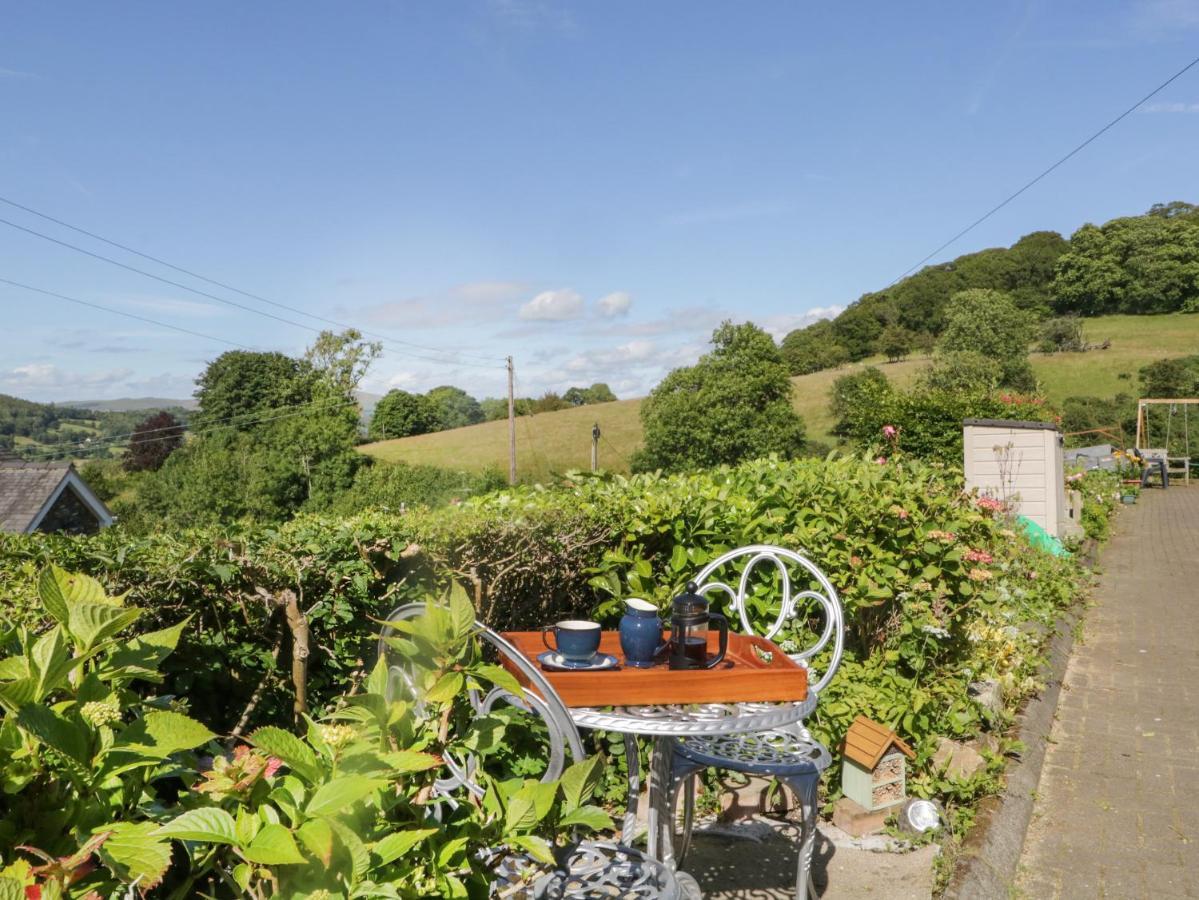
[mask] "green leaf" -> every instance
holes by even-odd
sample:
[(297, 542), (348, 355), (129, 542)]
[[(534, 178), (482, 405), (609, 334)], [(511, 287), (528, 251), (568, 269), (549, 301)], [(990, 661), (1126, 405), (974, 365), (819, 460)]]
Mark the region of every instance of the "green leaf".
[(290, 830), (280, 824), (270, 824), (263, 827), (248, 847), (242, 849), (242, 855), (251, 862), (267, 865), (303, 864), (306, 860), (300, 851)]
[(36, 737), (47, 746), (65, 756), (70, 760), (85, 767), (89, 764), (88, 737), (86, 729), (43, 705), (32, 704), (21, 708), (17, 718), (18, 725)]
[(440, 849), (437, 860), (439, 865), (444, 868), (459, 868), (465, 861), (465, 852), (469, 839), (465, 837), (459, 837), (447, 841)]
[(443, 765), (443, 760), (434, 754), (412, 750), (399, 750), (383, 754), (382, 758), (384, 762), (396, 772), (405, 773), (427, 771)]
[(569, 812), (581, 806), (587, 800), (599, 784), (602, 777), (603, 767), (602, 757), (593, 756), (571, 766), (563, 772), (560, 782), (564, 799), (564, 809)]
[(388, 669), (387, 664), (384, 658), (380, 657), (371, 671), (366, 683), (365, 689), (368, 694), (381, 696), (386, 696), (386, 692), (388, 677)]
[(352, 865), (352, 880), (355, 884), (364, 877), (370, 866), (370, 854), (366, 847), (353, 829), (342, 823), (335, 820), (329, 820), (329, 824), (337, 836), (338, 841), (346, 850), (350, 857)]
[(323, 784), (316, 790), (308, 804), (306, 811), (310, 816), (332, 815), (359, 801), (385, 785), (385, 781), (360, 775), (344, 775)]
[(38, 583), (38, 593), (43, 605), (48, 613), (61, 624), (66, 625), (68, 621), (70, 604), (82, 602), (103, 602), (107, 599), (101, 584), (86, 575), (71, 574), (56, 566), (52, 565), (41, 572)]
[(481, 664), (473, 667), (472, 672), (488, 681), (520, 698), (524, 698), (524, 690), (517, 678), (508, 669), (492, 664)]
[(111, 652), (104, 661), (103, 670), (109, 675), (118, 673), (137, 676), (156, 676), (161, 663), (176, 649), (184, 628), (191, 620), (190, 616), (174, 626), (136, 636), (125, 645)]
[(99, 851), (102, 862), (124, 883), (136, 883), (143, 894), (160, 883), (171, 862), (171, 843), (154, 836), (157, 825), (152, 822), (129, 823), (122, 822), (106, 826), (98, 831), (107, 831), (111, 833)]
[(134, 622), (143, 614), (143, 610), (135, 608), (129, 609), (108, 603), (98, 603), (94, 602), (82, 603), (76, 602), (69, 605), (67, 628), (74, 642), (83, 650), (88, 650), (116, 635)]
[(303, 740), (291, 733), (275, 726), (267, 726), (254, 731), (248, 738), (249, 742), (257, 748), (283, 761), (294, 772), (311, 783), (320, 780), (321, 773), (316, 754)]
[(377, 858), (377, 865), (386, 865), (394, 860), (407, 853), (415, 846), (429, 837), (438, 833), (440, 829), (436, 828), (420, 828), (394, 832), (381, 839), (370, 846), (370, 850)]
[(535, 835), (518, 835), (507, 838), (512, 845), (523, 849), (527, 852), (536, 860), (548, 865), (554, 864), (555, 860), (551, 847), (546, 840)]
[(594, 831), (603, 831), (610, 830), (613, 826), (612, 817), (602, 808), (595, 806), (581, 806), (566, 814), (558, 823), (560, 827), (575, 825), (582, 826)]
[(455, 639), (464, 639), (476, 628), (475, 609), (467, 593), (458, 582), (452, 581), (449, 595), (449, 601), (451, 622)]
[(505, 822), (510, 830), (522, 830), (530, 828), (545, 817), (551, 809), (557, 792), (557, 785), (554, 781), (546, 783), (527, 780), (512, 796), (509, 800)]
[(118, 743), (113, 749), (135, 749), (165, 757), (177, 751), (190, 750), (203, 745), (214, 739), (216, 735), (199, 722), (183, 714), (167, 710), (149, 710), (143, 718), (132, 723), (121, 732)]
[(229, 813), (219, 808), (207, 807), (186, 812), (152, 832), (153, 836), (201, 842), (236, 845), (236, 826), (233, 818)]
[(327, 867), (331, 864), (334, 846), (334, 834), (329, 822), (324, 819), (317, 818), (306, 821), (297, 831), (297, 835), (304, 846), (323, 866)]
[(62, 681), (74, 666), (70, 656), (69, 644), (61, 628), (56, 626), (41, 637), (34, 645), (29, 656), (32, 669), (31, 674), (36, 674), (36, 698), (41, 699)]
[(0, 877), (0, 900), (27, 900), (27, 895), (23, 883), (18, 880), (6, 877)]
[(464, 676), (459, 672), (448, 672), (440, 678), (426, 694), (426, 701), (433, 703), (441, 703), (450, 701), (461, 693), (464, 685)]

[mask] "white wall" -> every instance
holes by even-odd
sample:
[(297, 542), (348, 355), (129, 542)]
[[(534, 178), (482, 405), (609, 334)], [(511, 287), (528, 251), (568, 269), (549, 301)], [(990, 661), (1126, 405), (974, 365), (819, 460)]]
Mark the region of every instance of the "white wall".
[(1032, 423), (1022, 427), (1019, 423), (965, 424), (963, 428), (964, 471), (967, 489), (977, 488), (980, 494), (1011, 502), (1015, 512), (1031, 519), (1055, 537), (1060, 535), (1059, 520), (1065, 515), (1064, 478), (1060, 432)]

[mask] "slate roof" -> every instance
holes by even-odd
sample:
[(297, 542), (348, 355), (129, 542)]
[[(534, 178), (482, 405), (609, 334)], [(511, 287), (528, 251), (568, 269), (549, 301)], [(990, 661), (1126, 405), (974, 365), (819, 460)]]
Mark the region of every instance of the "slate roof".
[(34, 462), (0, 459), (0, 531), (26, 533), (35, 527), (52, 499), (57, 496), (64, 481), (69, 481), (83, 501), (92, 508), (98, 519), (109, 525), (112, 515), (94, 495), (75, 471), (73, 464), (64, 462)]
[(845, 740), (844, 755), (868, 770), (873, 770), (893, 745), (909, 758), (914, 758), (915, 754), (909, 745), (898, 737), (895, 732), (860, 715), (852, 723)]

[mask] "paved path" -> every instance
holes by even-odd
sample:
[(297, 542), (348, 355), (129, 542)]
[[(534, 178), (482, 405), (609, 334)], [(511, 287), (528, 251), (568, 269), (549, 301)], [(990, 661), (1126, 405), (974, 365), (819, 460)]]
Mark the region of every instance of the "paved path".
[(1120, 514), (1113, 540), (1099, 555), (1101, 580), (1067, 670), (1014, 895), (1021, 898), (1199, 898), (1199, 487), (1143, 492), (1139, 503)]

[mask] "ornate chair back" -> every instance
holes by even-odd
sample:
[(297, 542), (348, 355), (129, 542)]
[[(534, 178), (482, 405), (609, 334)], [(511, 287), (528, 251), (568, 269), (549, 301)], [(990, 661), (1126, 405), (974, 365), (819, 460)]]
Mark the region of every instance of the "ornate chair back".
[[(545, 725), (546, 768), (541, 781), (551, 781), (559, 778), (567, 766), (586, 758), (581, 739), (565, 705), (542, 673), (497, 632), (476, 621), (474, 634), (485, 648), (489, 648), (499, 657), (512, 663), (522, 674), (530, 686), (518, 696), (497, 685), (485, 693), (474, 688), (467, 691), (468, 701), (477, 716), (486, 716), (500, 703), (506, 703), (539, 717)], [(416, 687), (420, 682), (415, 669), (416, 663), (387, 642), (387, 638), (397, 634), (397, 629), (385, 624), (380, 634), (379, 653), (388, 668), (387, 700), (401, 699), (412, 702), (419, 711), (424, 708), (424, 699)], [(438, 793), (448, 797), (462, 786), (480, 798), (485, 791), (475, 778), (479, 761), (472, 755), (456, 760), (447, 754), (445, 760), (450, 776), (437, 782)], [(388, 622), (402, 622), (425, 614), (426, 604), (415, 603), (399, 607), (389, 615)]]
[[(831, 655), (820, 674), (810, 687), (818, 693), (828, 684), (839, 666), (843, 652), (844, 634), (843, 611), (837, 592), (823, 572), (802, 554), (782, 547), (767, 545), (750, 545), (727, 552), (708, 563), (694, 579), (702, 595), (723, 594), (728, 598), (730, 618), (738, 618), (744, 631), (770, 639), (789, 640), (788, 626), (794, 622), (807, 621), (816, 612), (823, 623), (815, 640), (788, 655), (812, 672), (813, 660), (831, 644)], [(772, 600), (764, 604), (755, 595), (755, 588), (762, 590), (764, 584), (760, 577), (755, 580), (755, 571), (761, 568), (775, 569), (778, 589), (765, 588)]]

